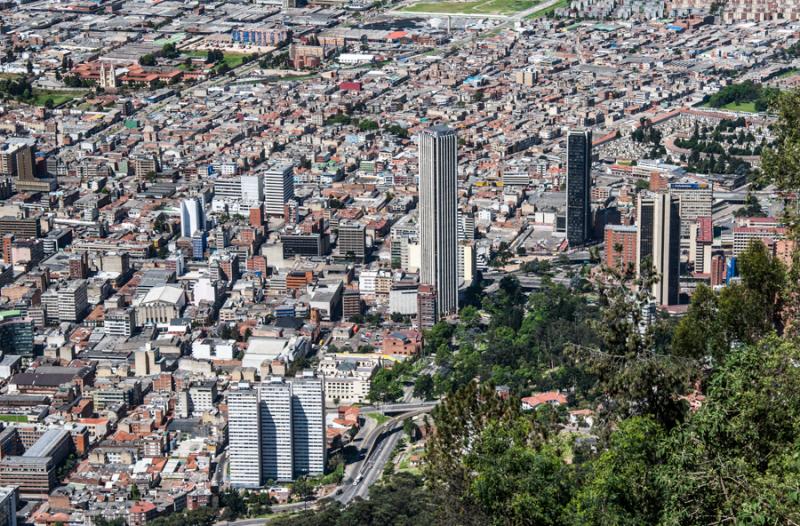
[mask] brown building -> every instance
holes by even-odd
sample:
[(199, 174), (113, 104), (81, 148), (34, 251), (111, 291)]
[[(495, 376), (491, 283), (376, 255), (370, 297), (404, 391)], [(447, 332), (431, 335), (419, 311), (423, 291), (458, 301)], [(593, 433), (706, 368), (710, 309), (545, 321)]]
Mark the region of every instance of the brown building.
[(352, 288), (345, 289), (342, 297), (343, 319), (348, 320), (354, 316), (360, 315), (362, 312), (362, 304), (359, 289)]
[(417, 354), (421, 351), (422, 343), (422, 338), (420, 332), (415, 330), (409, 330), (407, 331), (397, 331), (386, 334), (383, 341), (382, 353), (388, 355), (413, 356)]
[(726, 272), (726, 263), (724, 255), (720, 254), (717, 254), (711, 257), (711, 287), (713, 287), (725, 284)]
[(432, 327), (438, 320), (435, 288), (431, 285), (423, 284), (419, 286), (417, 298), (417, 323), (420, 328), (425, 329)]
[(605, 229), (605, 263), (607, 267), (621, 269), (634, 269), (636, 265), (637, 247), (637, 227), (624, 225), (608, 225)]

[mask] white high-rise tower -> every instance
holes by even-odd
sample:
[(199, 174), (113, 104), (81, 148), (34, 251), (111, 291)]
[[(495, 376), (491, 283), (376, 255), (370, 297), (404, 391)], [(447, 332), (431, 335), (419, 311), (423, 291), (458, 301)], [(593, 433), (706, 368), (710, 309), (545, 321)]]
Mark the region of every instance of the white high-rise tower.
[(181, 223), (181, 237), (192, 237), (195, 232), (204, 232), (206, 229), (205, 213), (202, 198), (198, 197), (182, 200), (180, 207)]
[(434, 286), (436, 297), (437, 315), (455, 314), (458, 309), (458, 229), (457, 190), (458, 186), (457, 173), (457, 137), (455, 131), (445, 126), (436, 126), (421, 132), (419, 139), (419, 196), (420, 216), (419, 227), (422, 257), (421, 266), (421, 283)]

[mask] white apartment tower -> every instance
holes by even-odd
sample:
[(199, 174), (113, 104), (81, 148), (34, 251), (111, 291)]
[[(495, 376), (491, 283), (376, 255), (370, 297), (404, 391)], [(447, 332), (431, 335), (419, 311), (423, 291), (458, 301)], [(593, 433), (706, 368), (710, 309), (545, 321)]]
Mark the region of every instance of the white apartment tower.
[(455, 131), (445, 126), (435, 126), (422, 132), (419, 138), (419, 191), (420, 213), (419, 229), (421, 242), (421, 283), (433, 286), (436, 294), (438, 315), (447, 315), (456, 313), (458, 309), (458, 228), (457, 190), (458, 186), (457, 173), (457, 139)]
[(235, 487), (257, 488), (270, 481), (290, 481), (302, 476), (316, 476), (324, 473), (327, 458), (323, 379), (309, 371), (296, 378), (283, 379), (277, 376), (253, 389), (247, 386), (232, 392), (228, 397), (229, 417), (228, 429), (229, 439), (231, 484)]
[(196, 232), (204, 232), (206, 228), (205, 212), (202, 198), (198, 197), (182, 200), (180, 207), (181, 223), (181, 237), (191, 237)]
[(264, 175), (263, 179), (264, 183), (264, 190), (265, 212), (268, 215), (274, 215), (283, 216), (285, 211), (285, 206), (294, 196), (294, 183), (293, 166), (290, 164), (272, 166)]
[(315, 476), (324, 474), (326, 462), (326, 434), (324, 400), (323, 380), (316, 377), (312, 371), (304, 371), (302, 376), (290, 380), (292, 392), (292, 430), (294, 465), (294, 477), (305, 476)]
[(265, 480), (284, 481), (293, 481), (293, 466), (292, 401), (292, 386), (279, 377), (274, 377), (268, 382), (262, 383), (259, 389), (260, 401), (261, 459), (261, 467), (262, 475)]
[(233, 487), (246, 488), (258, 488), (262, 485), (261, 468), (260, 406), (258, 391), (249, 388), (232, 391), (228, 396), (228, 407), (229, 415), (228, 430), (229, 442), (230, 482)]

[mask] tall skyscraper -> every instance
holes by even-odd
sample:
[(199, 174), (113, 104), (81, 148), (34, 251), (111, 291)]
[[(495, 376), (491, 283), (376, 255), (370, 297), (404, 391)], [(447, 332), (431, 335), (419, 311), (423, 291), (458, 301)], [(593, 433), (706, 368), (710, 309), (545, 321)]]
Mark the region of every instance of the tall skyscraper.
[(192, 237), (195, 232), (205, 232), (206, 228), (205, 212), (202, 198), (198, 197), (182, 200), (180, 207), (181, 221), (181, 235), (184, 237)]
[(587, 242), (591, 236), (591, 176), (592, 154), (592, 131), (575, 130), (569, 132), (567, 140), (566, 226), (567, 240), (571, 246), (578, 246)]
[(659, 281), (653, 285), (653, 295), (658, 305), (674, 305), (678, 303), (679, 295), (680, 253), (680, 203), (678, 198), (668, 193), (652, 193), (646, 192), (639, 195), (637, 211), (637, 224), (638, 228), (637, 241), (638, 252), (637, 263), (637, 274), (641, 276), (645, 264), (654, 268), (659, 277)]
[(228, 396), (228, 405), (229, 419), (228, 424), (230, 475), (230, 482), (233, 487), (256, 488), (262, 485), (261, 468), (261, 445), (260, 406), (258, 392), (250, 388), (232, 391)]
[(315, 376), (312, 371), (304, 371), (301, 376), (290, 380), (292, 396), (292, 433), (294, 468), (294, 477), (324, 475), (326, 460), (326, 434), (323, 381)]
[(283, 216), (285, 212), (285, 206), (294, 196), (294, 183), (293, 166), (290, 164), (272, 166), (263, 176), (264, 186), (265, 214), (270, 215)]
[(309, 371), (296, 378), (285, 379), (276, 377), (253, 388), (246, 385), (228, 395), (229, 420), (228, 424), (231, 484), (235, 487), (257, 488), (270, 481), (289, 481), (302, 476), (323, 475), (327, 458), (323, 380)]
[(435, 287), (437, 315), (448, 315), (458, 311), (458, 265), (457, 154), (457, 139), (455, 131), (445, 126), (436, 126), (421, 132), (419, 139), (419, 187), (420, 219), (419, 224), (422, 256), (421, 267), (421, 283)]

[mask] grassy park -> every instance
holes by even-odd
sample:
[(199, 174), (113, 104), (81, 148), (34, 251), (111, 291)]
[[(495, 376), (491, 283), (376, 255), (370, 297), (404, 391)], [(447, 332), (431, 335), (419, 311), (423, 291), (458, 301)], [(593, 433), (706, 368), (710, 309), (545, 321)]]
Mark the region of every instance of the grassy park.
[(548, 7), (543, 8), (539, 10), (535, 11), (526, 17), (528, 19), (534, 19), (539, 18), (550, 15), (557, 9), (561, 8), (565, 8), (569, 6), (569, 0), (559, 0), (558, 2)]

